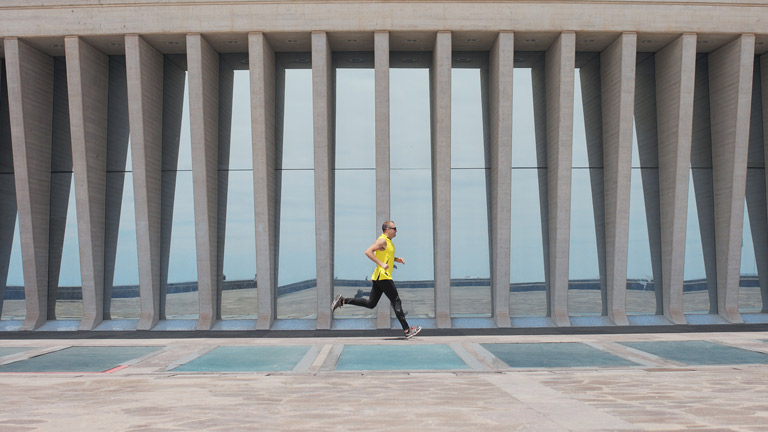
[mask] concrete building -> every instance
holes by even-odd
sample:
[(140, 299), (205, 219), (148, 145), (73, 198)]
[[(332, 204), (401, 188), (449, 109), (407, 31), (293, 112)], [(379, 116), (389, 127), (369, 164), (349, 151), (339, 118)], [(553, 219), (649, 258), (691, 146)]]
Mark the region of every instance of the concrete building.
[[(371, 264), (361, 255), (388, 218), (399, 223), (398, 253), (412, 258), (397, 278), (410, 321), (429, 327), (625, 326), (768, 322), (768, 209), (765, 177), (768, 110), (768, 6), (763, 0), (460, 1), (82, 0), (5, 0), (0, 8), (2, 67), (0, 109), (0, 298), (4, 298), (0, 330), (390, 328), (393, 324), (388, 303), (371, 312), (344, 307), (333, 316), (329, 305), (335, 293), (364, 295)], [(66, 272), (77, 274), (74, 288), (61, 281)], [(67, 266), (67, 253), (80, 264)]]

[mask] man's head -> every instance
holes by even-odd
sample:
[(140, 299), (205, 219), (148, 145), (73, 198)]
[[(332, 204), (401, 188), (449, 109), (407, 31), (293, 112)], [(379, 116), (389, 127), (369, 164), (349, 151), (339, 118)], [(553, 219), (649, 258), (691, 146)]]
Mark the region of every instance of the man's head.
[(382, 229), (383, 233), (389, 237), (391, 239), (395, 237), (397, 233), (397, 228), (394, 222), (392, 221), (385, 221), (382, 225)]

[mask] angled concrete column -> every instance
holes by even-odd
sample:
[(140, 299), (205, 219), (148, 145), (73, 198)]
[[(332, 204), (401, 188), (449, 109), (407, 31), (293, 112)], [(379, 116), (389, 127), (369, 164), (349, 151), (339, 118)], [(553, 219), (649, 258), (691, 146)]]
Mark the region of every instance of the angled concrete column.
[(106, 181), (109, 58), (76, 36), (65, 37), (68, 84), (69, 104), (76, 200), (78, 221), (78, 236), (80, 248), (80, 262), (82, 281), (83, 317), (80, 324), (80, 330), (92, 330), (103, 320), (104, 285), (104, 251), (105, 229)]
[(656, 54), (655, 60), (656, 82), (656, 99), (659, 163), (660, 204), (661, 210), (662, 271), (663, 307), (664, 316), (675, 324), (686, 324), (682, 306), (684, 261), (685, 257), (685, 239), (687, 215), (689, 171), (690, 161), (696, 52), (696, 34), (685, 34)]
[(256, 229), (257, 287), (258, 314), (257, 328), (262, 329), (269, 329), (274, 321), (276, 312), (277, 263), (277, 238), (279, 234), (276, 182), (276, 147), (275, 55), (263, 33), (249, 33), (249, 63), (250, 75), (254, 189), (254, 217)]
[(762, 302), (761, 313), (768, 313), (768, 202), (766, 195), (765, 154), (766, 126), (764, 122), (764, 100), (762, 95), (763, 69), (758, 57), (754, 63), (754, 69), (752, 91), (751, 111), (746, 192), (746, 202), (758, 276)]
[(638, 55), (636, 70), (636, 81), (634, 114), (637, 135), (639, 159), (641, 168), (641, 174), (646, 221), (656, 303), (656, 315), (663, 315), (662, 265), (660, 205), (659, 204), (658, 146), (656, 100), (655, 60), (653, 52)]
[(7, 77), (10, 122), (12, 137), (13, 156), (25, 285), (26, 309), (26, 318), (22, 326), (22, 330), (34, 330), (46, 321), (48, 306), (48, 264), (51, 162), (53, 82), (54, 70), (53, 59), (15, 38), (5, 38), (4, 42)]
[(696, 214), (699, 229), (709, 303), (709, 314), (717, 314), (717, 262), (715, 233), (714, 190), (712, 174), (712, 151), (708, 57), (706, 54), (698, 54), (696, 61), (696, 75), (694, 87), (694, 98), (691, 151), (691, 178), (694, 190)]
[(332, 55), (327, 34), (323, 32), (312, 32), (312, 81), (313, 95), (315, 202), (317, 289), (317, 329), (329, 329), (331, 324), (331, 310), (330, 306), (333, 287), (334, 263), (333, 259), (334, 243), (334, 124), (334, 104)]
[(164, 56), (162, 73), (163, 77), (162, 94), (163, 98), (162, 109), (162, 155), (160, 196), (161, 204), (161, 228), (160, 239), (161, 243), (160, 268), (160, 320), (166, 319), (166, 303), (173, 219), (181, 128), (185, 92), (186, 70), (186, 59), (181, 59), (175, 56)]
[(109, 98), (107, 127), (106, 190), (105, 236), (104, 245), (104, 307), (103, 314), (105, 320), (111, 320), (111, 304), (116, 262), (117, 245), (125, 179), (125, 173), (130, 132), (129, 121), (127, 91), (126, 63), (124, 56), (109, 56)]
[[(389, 32), (383, 31), (374, 32), (375, 93), (375, 141), (376, 185), (376, 228), (372, 235), (376, 239), (380, 234), (379, 224), (390, 219), (390, 116), (389, 63)], [(377, 308), (377, 328), (391, 328), (391, 307), (389, 302), (380, 302)]]
[[(575, 85), (580, 85), (582, 100), (586, 145), (588, 160), (591, 196), (598, 266), (598, 272), (601, 296), (601, 315), (607, 316), (606, 267), (606, 216), (604, 174), (603, 169), (604, 165), (603, 148), (604, 144), (603, 123), (601, 65), (600, 55), (596, 53), (588, 62), (580, 67), (579, 73), (580, 79)], [(569, 292), (569, 295), (580, 296), (580, 291)]]
[[(217, 320), (221, 318), (222, 285), (225, 276), (223, 272), (227, 215), (227, 205), (229, 178), (229, 170), (233, 103), (234, 70), (226, 61), (219, 61), (219, 96), (218, 119), (218, 190), (217, 243), (218, 247), (217, 262), (216, 288)], [(255, 304), (250, 306), (255, 308)]]
[(161, 270), (161, 187), (162, 183), (163, 81), (163, 56), (138, 35), (125, 35), (127, 84), (135, 203), (135, 212), (140, 288), (141, 316), (138, 326), (139, 330), (150, 330), (160, 318)]
[(189, 78), (190, 115), (195, 223), (197, 257), (198, 291), (200, 307), (198, 330), (206, 330), (211, 329), (220, 315), (220, 308), (218, 302), (219, 273), (218, 266), (218, 202), (219, 74), (219, 55), (200, 34), (187, 34), (187, 55)]
[(709, 55), (709, 73), (710, 109), (712, 133), (713, 171), (716, 248), (717, 253), (718, 313), (729, 322), (743, 322), (738, 310), (738, 299), (746, 176), (753, 76), (755, 35), (742, 35), (740, 38)]
[(573, 118), (575, 50), (575, 32), (563, 32), (545, 54), (546, 118), (548, 188), (549, 291), (549, 315), (556, 326), (570, 326), (567, 308), (567, 304), (569, 273), (570, 213)]
[[(547, 167), (547, 135), (546, 74), (545, 59), (543, 55), (533, 66), (531, 71), (534, 120), (537, 162), (537, 167)], [(538, 173), (539, 205), (542, 242), (542, 248), (547, 307), (547, 315), (551, 311), (552, 297), (550, 264), (549, 215), (548, 182), (548, 169), (537, 169)]]
[(451, 214), (450, 210), (451, 188), (451, 87), (452, 50), (451, 32), (443, 31), (437, 33), (433, 55), (431, 74), (431, 125), (433, 232), (436, 324), (438, 328), (451, 328), (450, 295), (451, 282), (450, 277), (450, 232)]
[(489, 58), (490, 149), (490, 204), (491, 288), (494, 321), (498, 327), (510, 327), (509, 301), (510, 269), (511, 205), (511, 178), (512, 134), (514, 47), (514, 32), (500, 32), (490, 51)]
[(48, 320), (56, 319), (56, 304), (61, 268), (65, 233), (68, 212), (76, 212), (75, 208), (69, 208), (69, 202), (70, 194), (75, 194), (72, 189), (73, 177), (72, 172), (73, 168), (69, 113), (68, 88), (66, 70), (66, 60), (62, 57), (55, 57), (54, 62), (54, 74), (51, 165), (49, 237), (48, 256)]
[(17, 214), (17, 210), (13, 164), (13, 157), (9, 114), (8, 109), (7, 76), (4, 64), (0, 64), (0, 110), (0, 314), (2, 314), (3, 299), (6, 286)]
[(629, 224), (631, 168), (635, 81), (636, 45), (637, 37), (635, 33), (624, 33), (601, 54), (603, 150), (605, 215), (606, 283), (606, 305), (608, 317), (617, 325), (628, 325), (626, 313), (626, 290)]

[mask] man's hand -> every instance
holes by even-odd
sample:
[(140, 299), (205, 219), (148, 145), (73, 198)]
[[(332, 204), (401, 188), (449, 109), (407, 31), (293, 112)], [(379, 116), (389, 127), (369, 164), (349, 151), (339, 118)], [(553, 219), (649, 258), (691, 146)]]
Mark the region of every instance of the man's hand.
[(397, 257), (393, 259), (395, 260), (393, 261), (403, 264), (405, 264), (405, 260), (403, 258)]
[(387, 263), (383, 263), (379, 266), (384, 270), (387, 270), (389, 267)]

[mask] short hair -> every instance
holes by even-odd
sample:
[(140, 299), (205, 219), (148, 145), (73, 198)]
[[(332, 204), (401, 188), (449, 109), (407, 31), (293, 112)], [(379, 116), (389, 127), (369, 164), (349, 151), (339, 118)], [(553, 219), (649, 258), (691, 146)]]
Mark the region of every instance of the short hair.
[(388, 229), (390, 225), (394, 223), (393, 221), (389, 220), (385, 221), (384, 221), (382, 225), (382, 232), (384, 232)]

